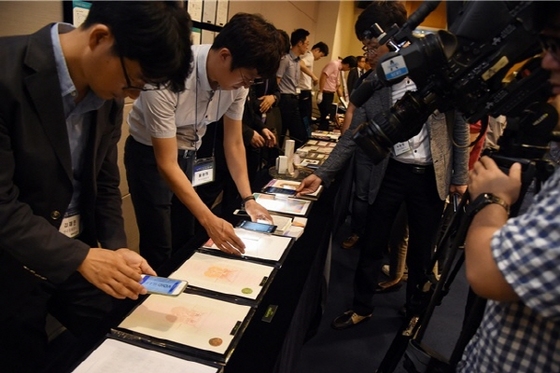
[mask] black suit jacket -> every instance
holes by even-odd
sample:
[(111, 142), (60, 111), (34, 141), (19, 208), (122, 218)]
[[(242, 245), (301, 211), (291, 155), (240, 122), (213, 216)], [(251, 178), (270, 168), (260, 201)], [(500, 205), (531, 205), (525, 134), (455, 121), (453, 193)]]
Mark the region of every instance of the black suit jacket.
[(352, 68), (348, 73), (347, 82), (347, 86), (349, 94), (349, 96), (356, 87), (356, 83), (358, 80), (358, 68), (356, 67), (357, 68)]
[[(81, 212), (83, 230), (79, 240), (66, 237), (57, 230), (72, 197), (71, 159), (60, 89), (50, 34), (50, 25), (31, 35), (0, 38), (0, 171), (0, 284), (0, 295), (3, 304), (10, 304), (15, 299), (23, 297), (42, 281), (61, 283), (73, 273), (84, 259), (90, 247), (126, 248), (126, 240), (122, 216), (116, 146), (121, 134), (122, 102), (108, 101), (95, 113), (85, 154)], [(0, 316), (7, 314), (5, 309), (0, 312)]]

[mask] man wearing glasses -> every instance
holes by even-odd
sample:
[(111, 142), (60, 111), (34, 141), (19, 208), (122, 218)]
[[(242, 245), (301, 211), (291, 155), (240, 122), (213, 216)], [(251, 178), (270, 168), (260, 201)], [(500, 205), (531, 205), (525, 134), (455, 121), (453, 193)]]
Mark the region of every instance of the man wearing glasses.
[(123, 101), (125, 97), (136, 98), (140, 92), (130, 85), (164, 84), (177, 91), (183, 88), (188, 71), (183, 68), (191, 59), (190, 20), (183, 8), (173, 2), (94, 2), (83, 25), (78, 28), (63, 23), (51, 24), (31, 35), (0, 38), (0, 168), (0, 273), (2, 306), (0, 310), (0, 365), (5, 372), (37, 372), (45, 368), (47, 337), (45, 329), (46, 314), (50, 313), (76, 336), (92, 331), (111, 308), (114, 298), (136, 298), (147, 291), (138, 283), (142, 273), (155, 274), (143, 258), (128, 249), (122, 216), (117, 159), (117, 145), (121, 132)]
[[(445, 199), (449, 193), (462, 192), (466, 189), (469, 133), (467, 125), (461, 116), (456, 115), (449, 133), (445, 114), (435, 112), (424, 125), (420, 134), (406, 142), (397, 144), (391, 149), (391, 154), (376, 166), (371, 159), (352, 139), (353, 129), (378, 114), (388, 111), (395, 102), (402, 97), (407, 90), (416, 90), (415, 84), (408, 78), (402, 82), (376, 91), (365, 104), (355, 110), (349, 130), (345, 132), (329, 157), (314, 174), (304, 179), (297, 192), (304, 194), (312, 192), (322, 183), (330, 184), (338, 172), (343, 169), (353, 154), (355, 159), (356, 193), (353, 203), (353, 229), (363, 232), (357, 245), (360, 255), (354, 279), (352, 307), (334, 319), (331, 326), (339, 331), (367, 321), (373, 314), (373, 297), (378, 291), (378, 275), (381, 270), (383, 255), (389, 245), (392, 234), (391, 230), (403, 204), (405, 204), (409, 228), (409, 237), (406, 263), (409, 271), (406, 296), (408, 306), (415, 288), (429, 268), (433, 241), (443, 209)], [(387, 45), (379, 46), (370, 29), (376, 23), (386, 30), (394, 23), (400, 26), (406, 21), (406, 11), (403, 4), (395, 1), (374, 1), (359, 16), (355, 26), (356, 34), (366, 47), (366, 58), (387, 53)], [(361, 219), (354, 219), (356, 205), (362, 209)], [(354, 225), (364, 223), (360, 228)]]
[[(242, 121), (243, 109), (249, 87), (259, 78), (273, 76), (278, 66), (281, 55), (280, 37), (275, 27), (257, 15), (238, 13), (228, 22), (217, 36), (212, 45), (193, 45), (192, 50), (194, 55), (191, 74), (185, 83), (186, 90), (178, 94), (168, 89), (155, 90), (143, 92), (135, 102), (128, 119), (130, 134), (125, 146), (125, 162), (127, 177), (140, 235), (140, 252), (155, 269), (169, 258), (173, 250), (181, 248), (194, 233), (194, 218), (197, 219), (220, 250), (240, 256), (244, 251), (244, 244), (236, 234), (231, 224), (213, 214), (209, 207), (204, 204), (193, 187), (214, 181), (215, 163), (213, 157), (203, 158), (196, 156), (208, 124), (218, 121), (223, 116), (224, 139), (223, 144), (229, 171), (245, 204), (245, 208), (253, 220), (261, 219), (272, 220), (268, 212), (254, 201), (248, 178), (242, 134)], [(216, 142), (216, 137), (206, 140)]]
[[(507, 174), (501, 171), (492, 159), (483, 156), (470, 171), (468, 188), (472, 204), (480, 203), (466, 236), (465, 249), (467, 278), (474, 292), (481, 297), (488, 299), (482, 320), (475, 335), (467, 345), (457, 371), (461, 372), (552, 372), (560, 370), (560, 278), (558, 268), (560, 264), (560, 243), (558, 236), (560, 229), (560, 169), (550, 177), (535, 196), (532, 204), (523, 215), (508, 219), (508, 207), (518, 200), (521, 184), (521, 164), (515, 163)], [(560, 94), (560, 2), (535, 2), (534, 25), (544, 28), (540, 35), (544, 51), (542, 67), (549, 70), (553, 96)]]

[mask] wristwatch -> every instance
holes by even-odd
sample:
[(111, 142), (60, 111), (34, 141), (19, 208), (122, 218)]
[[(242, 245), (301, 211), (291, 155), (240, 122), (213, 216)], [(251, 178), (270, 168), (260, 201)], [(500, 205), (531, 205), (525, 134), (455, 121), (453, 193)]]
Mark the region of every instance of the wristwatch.
[(473, 201), (469, 203), (466, 209), (466, 214), (472, 218), (475, 215), (486, 206), (490, 204), (497, 204), (503, 207), (508, 215), (509, 217), (510, 211), (510, 206), (502, 199), (490, 193), (482, 193)]

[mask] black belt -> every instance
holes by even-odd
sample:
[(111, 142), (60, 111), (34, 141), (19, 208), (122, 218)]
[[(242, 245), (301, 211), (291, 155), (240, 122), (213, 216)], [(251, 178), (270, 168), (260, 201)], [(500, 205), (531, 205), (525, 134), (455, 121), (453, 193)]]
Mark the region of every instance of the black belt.
[(295, 98), (297, 99), (298, 97), (299, 96), (295, 94), (281, 93), (281, 96), (285, 96)]
[(180, 158), (184, 158), (189, 157), (195, 154), (196, 152), (195, 150), (191, 150), (179, 149), (178, 154)]
[(400, 166), (401, 168), (405, 168), (414, 174), (424, 174), (428, 171), (433, 170), (433, 164), (427, 165), (408, 164), (406, 163), (400, 162), (391, 158), (391, 161), (396, 165)]

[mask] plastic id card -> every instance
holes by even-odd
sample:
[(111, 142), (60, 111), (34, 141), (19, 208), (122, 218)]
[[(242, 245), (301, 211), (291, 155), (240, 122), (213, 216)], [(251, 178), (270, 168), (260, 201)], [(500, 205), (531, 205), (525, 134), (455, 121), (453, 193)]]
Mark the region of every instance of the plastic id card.
[(212, 182), (215, 180), (215, 161), (214, 157), (209, 157), (205, 158), (196, 159), (193, 163), (192, 170), (192, 175), (191, 182), (194, 187)]

